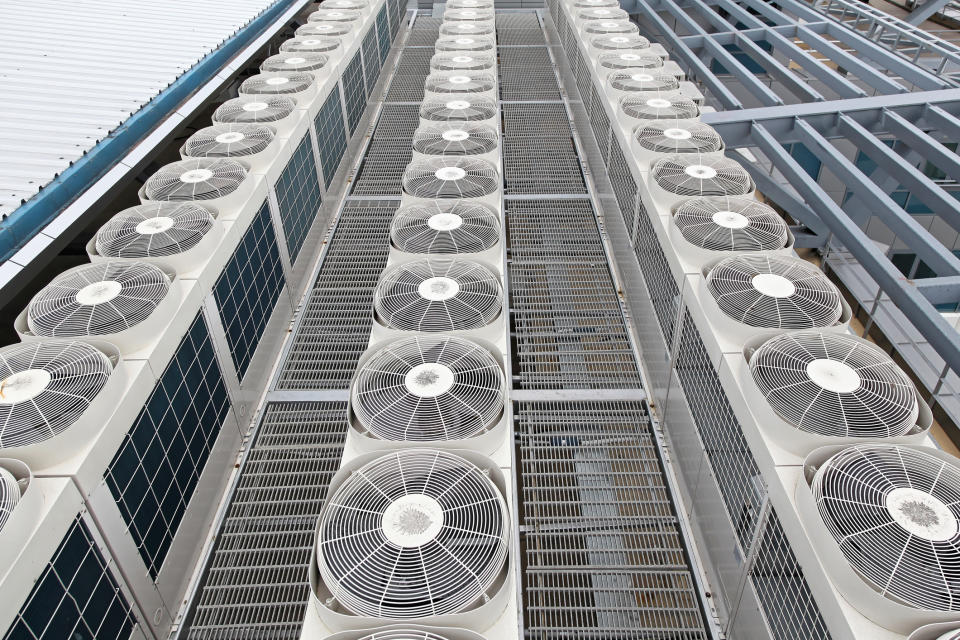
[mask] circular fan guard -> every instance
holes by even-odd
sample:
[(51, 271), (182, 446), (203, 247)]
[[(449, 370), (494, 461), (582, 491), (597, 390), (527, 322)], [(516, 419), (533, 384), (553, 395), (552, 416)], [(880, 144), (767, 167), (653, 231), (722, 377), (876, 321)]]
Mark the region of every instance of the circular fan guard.
[(919, 410), (914, 387), (904, 372), (884, 353), (870, 344), (845, 335), (810, 332), (800, 332), (776, 337), (764, 343), (754, 354), (749, 363), (753, 378), (770, 405), (779, 416), (802, 431), (833, 437), (852, 437), (875, 438), (903, 436), (916, 425)]
[(292, 99), (279, 96), (245, 96), (229, 100), (216, 109), (213, 115), (214, 123), (233, 124), (250, 124), (274, 122), (289, 116), (297, 105)]
[(280, 95), (300, 93), (309, 89), (313, 81), (313, 77), (305, 73), (283, 72), (260, 73), (249, 78), (242, 83), (239, 90), (241, 94), (254, 95)]
[(591, 20), (586, 23), (584, 27), (585, 32), (590, 36), (596, 36), (626, 34), (639, 36), (639, 31), (637, 26), (631, 22), (622, 20)]
[(246, 177), (246, 169), (235, 160), (223, 158), (214, 159), (198, 158), (171, 163), (161, 168), (148, 179), (145, 185), (145, 194), (148, 199), (161, 201), (210, 200), (228, 195), (236, 190)]
[(593, 47), (603, 50), (645, 49), (650, 47), (649, 40), (637, 34), (621, 34), (623, 35), (601, 36), (595, 37), (590, 41)]
[(624, 96), (620, 101), (620, 109), (631, 118), (643, 120), (654, 119), (690, 119), (698, 117), (699, 109), (693, 101), (686, 98), (674, 95), (667, 95), (656, 92)]
[(679, 205), (674, 214), (674, 223), (685, 239), (695, 246), (712, 251), (768, 251), (782, 249), (788, 244), (788, 227), (772, 208), (749, 197), (731, 197), (719, 196), (686, 200)]
[(76, 421), (106, 384), (113, 368), (109, 359), (100, 351), (85, 343), (59, 340), (18, 343), (0, 349), (0, 444), (0, 448), (20, 447), (44, 442), (65, 431)]
[(902, 447), (877, 445), (858, 445), (842, 450), (823, 464), (815, 475), (811, 489), (824, 524), (850, 565), (882, 595), (913, 607), (936, 611), (960, 611), (960, 543), (957, 524), (960, 514), (960, 472), (951, 464), (921, 450)]
[(320, 517), (317, 553), (320, 574), (338, 602), (356, 615), (402, 619), (457, 613), (483, 600), (500, 575), (507, 560), (508, 513), (498, 490), (480, 468), (452, 453), (417, 449), (401, 450), (373, 460), (348, 477), (329, 499)]
[(448, 0), (447, 5), (447, 9), (488, 9), (486, 10), (494, 9), (494, 3), (487, 0)]
[(285, 52), (266, 58), (261, 65), (261, 71), (265, 73), (278, 72), (307, 72), (320, 70), (327, 65), (328, 59), (326, 55), (319, 53), (293, 52)]
[(393, 628), (385, 630), (376, 631), (368, 635), (363, 636), (357, 640), (448, 640), (448, 637), (439, 635), (432, 632), (418, 629), (407, 629)]
[(495, 80), (488, 74), (473, 73), (469, 75), (465, 73), (455, 73), (457, 74), (431, 75), (427, 77), (425, 84), (426, 91), (441, 94), (454, 94), (458, 93), (469, 94), (491, 92), (496, 88)]
[(584, 9), (578, 13), (578, 19), (588, 21), (629, 21), (629, 15), (624, 9), (609, 7), (594, 8)]
[(420, 109), (420, 117), (425, 120), (442, 122), (451, 121), (464, 122), (488, 120), (496, 116), (497, 108), (493, 101), (473, 98), (459, 99), (428, 101), (423, 102)]
[(274, 138), (274, 132), (268, 127), (257, 124), (217, 124), (197, 131), (188, 139), (184, 146), (185, 154), (192, 157), (239, 157), (253, 155), (259, 153), (267, 148)]
[(786, 329), (805, 329), (829, 327), (839, 323), (843, 310), (840, 293), (824, 274), (814, 266), (797, 258), (782, 256), (760, 256), (748, 254), (724, 259), (709, 272), (706, 283), (717, 304), (726, 315), (740, 323), (755, 327)]
[(722, 139), (713, 128), (708, 125), (698, 122), (690, 122), (663, 120), (657, 120), (638, 126), (634, 134), (635, 139), (641, 147), (647, 150), (659, 153), (710, 153), (719, 152), (723, 146)]
[(659, 186), (670, 193), (680, 196), (732, 196), (749, 194), (753, 187), (752, 180), (739, 163), (728, 158), (684, 154), (667, 157), (656, 162), (652, 167), (652, 175)]
[(196, 246), (213, 226), (214, 218), (208, 210), (196, 204), (188, 203), (157, 202), (134, 206), (117, 214), (96, 233), (96, 247), (98, 255), (110, 258), (139, 258), (172, 256), (184, 252)]
[(480, 36), (491, 35), (495, 32), (492, 23), (484, 22), (468, 22), (458, 21), (456, 22), (446, 22), (440, 26), (439, 33), (446, 36)]
[(297, 37), (283, 42), (280, 46), (280, 51), (289, 53), (293, 52), (314, 53), (326, 53), (337, 50), (341, 45), (340, 40), (335, 37)]
[(435, 54), (431, 60), (431, 70), (439, 72), (474, 71), (483, 71), (491, 69), (495, 66), (495, 61), (492, 56), (485, 54), (470, 54), (462, 52), (455, 54)]
[(604, 53), (599, 56), (600, 63), (604, 68), (617, 70), (632, 69), (658, 69), (662, 67), (663, 63), (662, 59), (658, 56), (647, 53), (625, 52), (619, 53)]
[(653, 71), (634, 70), (630, 71), (618, 71), (608, 74), (608, 82), (612, 88), (619, 91), (630, 92), (671, 91), (679, 89), (679, 81), (673, 76)]
[(579, 9), (586, 8), (613, 7), (619, 8), (619, 4), (618, 0), (577, 0), (574, 3), (574, 7)]
[(128, 329), (147, 319), (162, 302), (170, 287), (170, 280), (161, 269), (148, 263), (119, 261), (111, 261), (87, 265), (61, 274), (34, 296), (27, 309), (27, 324), (34, 335), (45, 337), (68, 337), (108, 335)]
[(9, 519), (21, 497), (21, 490), (16, 478), (6, 469), (0, 466), (0, 533)]
[(360, 424), (375, 437), (389, 441), (443, 441), (469, 438), (485, 432), (494, 426), (502, 414), (504, 381), (501, 366), (486, 349), (471, 341), (451, 336), (416, 336), (395, 341), (373, 353), (358, 369), (352, 388), (352, 408)]
[(439, 52), (472, 51), (476, 52), (491, 51), (494, 47), (493, 41), (489, 37), (461, 36), (446, 36), (440, 38), (436, 41), (435, 50)]
[(348, 24), (342, 23), (329, 23), (331, 22), (319, 23), (313, 22), (302, 26), (296, 29), (295, 34), (296, 38), (307, 37), (337, 37), (346, 35), (350, 33), (352, 29)]
[(359, 11), (336, 9), (322, 8), (312, 13), (308, 17), (308, 23), (321, 23), (325, 22), (336, 23), (345, 23), (354, 22), (360, 19), (361, 15)]
[(448, 22), (462, 21), (465, 22), (483, 22), (494, 21), (494, 14), (492, 9), (465, 8), (461, 9), (451, 8), (448, 7), (443, 16), (444, 20)]
[(391, 227), (392, 244), (404, 252), (426, 254), (463, 254), (481, 252), (494, 246), (500, 239), (500, 225), (497, 216), (485, 206), (463, 202), (450, 203), (435, 203), (425, 206), (416, 205), (401, 208), (394, 217)]
[(406, 331), (437, 332), (462, 331), (480, 328), (489, 324), (500, 315), (502, 293), (498, 279), (490, 270), (476, 262), (435, 258), (405, 263), (389, 269), (382, 275), (374, 296), (374, 308), (381, 322), (390, 328)]
[(494, 193), (498, 188), (500, 181), (496, 168), (488, 162), (479, 159), (438, 157), (412, 163), (407, 166), (402, 181), (404, 191), (413, 196), (423, 198), (467, 198), (480, 197)]
[(461, 124), (420, 126), (414, 134), (412, 142), (413, 148), (416, 152), (428, 155), (449, 156), (467, 156), (488, 153), (497, 149), (498, 139), (496, 131), (490, 126)]

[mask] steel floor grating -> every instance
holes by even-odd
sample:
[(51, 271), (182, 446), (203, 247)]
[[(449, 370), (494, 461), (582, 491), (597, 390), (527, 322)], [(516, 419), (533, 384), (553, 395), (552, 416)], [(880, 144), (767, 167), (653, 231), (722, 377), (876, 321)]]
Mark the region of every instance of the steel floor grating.
[[(532, 136), (524, 138), (504, 137), (503, 146), (503, 156), (505, 191), (507, 195), (558, 194), (586, 194), (587, 192), (580, 163), (572, 139), (549, 136), (536, 137)], [(529, 127), (534, 128), (535, 124), (531, 122)]]
[(257, 437), (251, 449), (225, 519), (215, 541), (215, 546), (189, 630), (185, 637), (189, 640), (218, 640), (255, 638), (298, 639), (309, 596), (308, 570), (317, 519), (331, 478), (338, 471), (346, 434), (347, 412), (346, 402), (270, 403), (264, 412)]
[(552, 100), (559, 101), (561, 97), (552, 61), (546, 47), (508, 47), (499, 49), (500, 63), (500, 98), (505, 101), (528, 100)]
[(521, 546), (524, 563), (525, 624), (528, 635), (546, 640), (586, 637), (608, 637), (643, 640), (659, 639), (704, 640), (708, 638), (691, 568), (646, 409), (641, 402), (521, 402), (516, 406), (520, 502)]
[(539, 21), (535, 13), (517, 13), (513, 14), (497, 14), (496, 19), (496, 32), (498, 46), (544, 46), (546, 41)]
[(439, 36), (439, 29), (442, 22), (442, 18), (420, 16), (418, 15), (413, 24), (407, 41), (405, 47), (429, 47), (431, 56), (433, 52), (432, 48)]
[(419, 125), (419, 106), (414, 104), (389, 104), (384, 105), (353, 186), (352, 196), (399, 196), (402, 190), (401, 181), (404, 170), (409, 162), (412, 154), (411, 144), (413, 133)]
[[(434, 53), (433, 46), (422, 48), (404, 48), (399, 57), (398, 64), (384, 102), (421, 102), (424, 97), (424, 82), (430, 71), (430, 61)], [(430, 41), (431, 46), (437, 38), (433, 36), (433, 40)], [(415, 31), (411, 31), (412, 38)]]

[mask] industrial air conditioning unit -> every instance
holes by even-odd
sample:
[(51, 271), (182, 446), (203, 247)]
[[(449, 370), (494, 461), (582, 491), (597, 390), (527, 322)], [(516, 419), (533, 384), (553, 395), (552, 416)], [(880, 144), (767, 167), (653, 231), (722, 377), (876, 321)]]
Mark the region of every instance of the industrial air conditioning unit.
[(498, 130), (492, 126), (484, 124), (466, 122), (446, 123), (435, 123), (429, 122), (420, 126), (414, 133), (412, 140), (413, 151), (412, 160), (429, 160), (439, 156), (448, 157), (464, 157), (483, 160), (495, 166), (500, 164), (500, 147)]
[(700, 110), (696, 103), (686, 97), (672, 91), (661, 92), (636, 93), (623, 96), (617, 103), (617, 121), (629, 131), (639, 125), (651, 120), (691, 120), (699, 118)]
[(391, 245), (390, 262), (394, 263), (417, 259), (423, 256), (438, 257), (464, 257), (481, 263), (496, 272), (501, 270), (502, 251), (500, 218), (495, 209), (481, 203), (454, 199), (450, 201), (439, 200), (426, 203), (403, 206), (396, 211), (390, 229)]
[(420, 116), (421, 122), (442, 123), (452, 122), (463, 123), (481, 123), (495, 126), (499, 112), (495, 101), (488, 98), (474, 98), (468, 95), (453, 95), (449, 99), (424, 101), (420, 107)]
[(496, 50), (495, 42), (491, 36), (455, 35), (457, 36), (444, 36), (439, 38), (435, 44), (435, 49), (437, 53), (453, 53), (466, 52), (495, 54)]
[(501, 182), (500, 176), (496, 166), (484, 160), (467, 157), (459, 157), (449, 158), (440, 156), (410, 163), (405, 170), (402, 180), (403, 194), (401, 204), (429, 204), (437, 200), (448, 201), (470, 199), (499, 211)]
[(468, 95), (472, 98), (478, 99), (497, 100), (497, 83), (495, 75), (487, 72), (455, 72), (453, 73), (431, 73), (426, 79), (424, 101), (446, 101), (459, 98), (458, 94)]

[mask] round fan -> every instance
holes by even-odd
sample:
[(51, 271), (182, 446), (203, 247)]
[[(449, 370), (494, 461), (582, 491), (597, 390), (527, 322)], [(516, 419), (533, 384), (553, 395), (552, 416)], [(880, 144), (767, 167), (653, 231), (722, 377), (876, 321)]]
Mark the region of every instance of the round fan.
[(689, 199), (680, 204), (674, 214), (674, 223), (685, 239), (695, 246), (712, 251), (770, 251), (785, 248), (789, 239), (787, 226), (772, 208), (749, 197), (732, 197), (721, 196)]
[(608, 7), (619, 8), (619, 0), (576, 0), (574, 3), (574, 7), (578, 9)]
[(435, 258), (400, 264), (384, 272), (374, 294), (374, 309), (382, 325), (404, 331), (439, 332), (472, 330), (486, 326), (500, 315), (502, 294), (499, 280), (490, 270), (478, 263), (470, 261)]
[(442, 122), (452, 121), (463, 122), (489, 120), (497, 115), (497, 107), (495, 101), (477, 98), (466, 97), (461, 99), (426, 101), (421, 104), (420, 111), (420, 119)]
[(266, 123), (278, 121), (290, 115), (296, 107), (296, 103), (290, 98), (275, 96), (253, 97), (248, 96), (230, 99), (215, 110), (212, 120), (216, 123), (231, 124), (235, 123), (244, 124)]
[(109, 358), (96, 348), (80, 342), (49, 340), (14, 344), (0, 349), (0, 444), (0, 448), (21, 447), (44, 442), (65, 431), (76, 421), (106, 384), (113, 368)]
[(614, 50), (635, 49), (640, 50), (649, 48), (650, 45), (649, 40), (637, 34), (617, 34), (619, 35), (600, 36), (592, 38), (590, 42), (593, 47), (603, 50)]
[(719, 196), (748, 195), (753, 189), (753, 184), (748, 174), (738, 162), (725, 157), (684, 154), (671, 156), (657, 161), (652, 167), (652, 174), (657, 184), (667, 192), (681, 196)]
[(660, 69), (664, 64), (660, 57), (649, 53), (621, 52), (617, 53), (604, 53), (599, 56), (599, 61), (602, 67), (613, 70), (654, 69)]
[(479, 159), (463, 158), (448, 158), (438, 157), (410, 163), (405, 170), (402, 182), (404, 191), (413, 196), (423, 198), (465, 198), (480, 197), (494, 193), (499, 185), (500, 181), (496, 168), (488, 162)]
[[(360, 632), (364, 635), (344, 635), (342, 639), (340, 635), (334, 636), (328, 640), (453, 640), (453, 636), (440, 634), (421, 628), (411, 628), (395, 626), (374, 631), (372, 633)], [(456, 630), (457, 638), (461, 640), (484, 640), (482, 636), (462, 629)], [(447, 634), (450, 630), (440, 630)]]
[(591, 21), (629, 21), (629, 14), (622, 9), (614, 7), (600, 7), (596, 8), (588, 8), (580, 11), (577, 16), (578, 20)]
[(145, 185), (145, 194), (148, 199), (161, 201), (208, 200), (222, 197), (234, 192), (246, 178), (246, 169), (236, 161), (224, 158), (198, 158), (171, 163), (161, 168), (148, 179)]
[(639, 35), (638, 27), (632, 22), (621, 20), (591, 20), (586, 23), (583, 30), (590, 36), (621, 35)]
[(358, 21), (361, 17), (360, 11), (356, 11), (333, 9), (321, 9), (314, 12), (308, 16), (308, 23), (350, 23)]
[(461, 21), (466, 22), (476, 22), (493, 21), (495, 15), (492, 9), (465, 8), (461, 9), (448, 8), (443, 15), (444, 20), (447, 22)]
[(156, 258), (182, 253), (196, 246), (213, 227), (214, 218), (207, 209), (192, 203), (157, 202), (139, 205), (123, 210), (108, 221), (96, 234), (96, 250), (99, 255), (108, 258)]
[(719, 152), (723, 147), (723, 141), (714, 129), (708, 125), (694, 121), (662, 120), (657, 120), (648, 122), (637, 127), (634, 133), (634, 138), (642, 148), (657, 153), (712, 153)]
[(436, 42), (435, 46), (436, 52), (455, 52), (466, 51), (477, 52), (492, 51), (494, 48), (494, 42), (488, 37), (460, 36), (449, 36), (439, 38)]
[(764, 343), (754, 354), (750, 361), (750, 369), (755, 382), (777, 414), (800, 430), (825, 436), (875, 438), (903, 436), (916, 425), (919, 411), (914, 387), (907, 375), (882, 351), (871, 344), (846, 335), (816, 332), (800, 332), (775, 337)]
[(491, 127), (483, 125), (464, 123), (454, 124), (430, 124), (419, 127), (414, 134), (412, 141), (413, 148), (416, 152), (428, 155), (467, 156), (488, 153), (497, 149), (498, 139), (497, 132)]
[(318, 53), (292, 52), (285, 52), (265, 58), (260, 70), (265, 73), (278, 72), (284, 72), (301, 73), (317, 71), (327, 66), (328, 59), (326, 55)]
[(447, 5), (447, 9), (483, 9), (490, 10), (495, 8), (494, 2), (487, 0), (448, 0)]
[(440, 335), (404, 338), (390, 343), (376, 351), (358, 367), (352, 389), (352, 408), (361, 426), (378, 439), (392, 441), (441, 441), (470, 438), (493, 428), (502, 415), (504, 404), (504, 376), (500, 365), (489, 351), (472, 341), (451, 336)]
[(687, 98), (658, 92), (651, 92), (646, 94), (624, 96), (620, 101), (620, 109), (629, 117), (640, 120), (657, 119), (691, 119), (699, 116), (699, 109), (693, 101)]
[(921, 450), (903, 447), (879, 445), (858, 445), (844, 449), (825, 462), (814, 476), (811, 489), (824, 524), (850, 565), (882, 595), (916, 608), (937, 611), (960, 611), (960, 536), (957, 529), (960, 516), (960, 471), (953, 465)]
[(960, 640), (960, 629), (955, 629), (946, 632), (936, 638), (935, 640)]
[(266, 149), (274, 138), (274, 133), (269, 127), (258, 124), (218, 124), (198, 130), (187, 140), (184, 146), (185, 154), (192, 157), (239, 157), (257, 154)]
[(495, 60), (491, 55), (483, 54), (472, 54), (464, 52), (459, 52), (455, 54), (446, 54), (442, 53), (434, 55), (431, 61), (431, 70), (439, 72), (476, 71), (483, 71), (491, 69), (495, 66)]
[(322, 23), (313, 22), (302, 26), (296, 29), (295, 36), (299, 38), (336, 37), (344, 36), (350, 33), (352, 29), (350, 25), (345, 23), (332, 23), (328, 22)]
[(4, 467), (0, 467), (0, 532), (2, 532), (4, 526), (12, 514), (21, 497), (21, 491), (20, 486), (15, 476)]
[(319, 10), (326, 10), (330, 9), (337, 10), (349, 10), (360, 11), (367, 7), (367, 3), (362, 0), (325, 0), (319, 5)]
[(446, 22), (440, 26), (439, 33), (443, 36), (478, 36), (491, 35), (495, 32), (491, 22), (471, 22), (457, 21), (455, 22)]
[(280, 51), (287, 53), (325, 53), (334, 51), (341, 46), (340, 39), (333, 37), (298, 37), (284, 41), (280, 46)]
[(724, 259), (708, 272), (706, 283), (717, 304), (726, 315), (740, 323), (755, 327), (786, 329), (805, 329), (834, 326), (840, 320), (843, 310), (840, 293), (824, 274), (813, 265), (798, 258), (783, 256), (761, 256), (745, 254)]
[(45, 337), (70, 337), (106, 335), (120, 332), (136, 325), (148, 318), (162, 302), (170, 287), (170, 279), (161, 269), (148, 263), (119, 261), (111, 261), (81, 266), (62, 273), (34, 296), (27, 309), (27, 320), (30, 331), (35, 335)]
[(496, 486), (478, 466), (452, 453), (425, 449), (398, 450), (369, 462), (347, 478), (330, 497), (321, 514), (318, 529), (317, 554), (319, 572), (335, 599), (353, 614), (381, 618), (407, 619), (456, 613), (482, 602), (494, 587), (506, 564), (508, 550), (509, 518), (505, 503)]
[(313, 77), (307, 73), (279, 72), (263, 73), (250, 77), (242, 83), (239, 90), (241, 94), (254, 95), (278, 95), (299, 93), (308, 90), (313, 82)]
[(439, 94), (454, 94), (458, 93), (469, 94), (492, 92), (496, 86), (494, 78), (490, 74), (480, 73), (472, 73), (468, 76), (465, 72), (455, 74), (431, 74), (426, 78), (425, 87), (426, 91)]
[(673, 91), (679, 89), (679, 82), (674, 76), (652, 70), (630, 70), (628, 71), (616, 71), (608, 74), (608, 82), (613, 89), (625, 92)]
[(391, 225), (391, 238), (393, 245), (402, 251), (419, 254), (464, 254), (481, 252), (494, 246), (500, 239), (500, 225), (497, 216), (486, 206), (465, 202), (442, 203), (438, 202), (426, 206), (417, 205), (405, 207), (397, 211)]

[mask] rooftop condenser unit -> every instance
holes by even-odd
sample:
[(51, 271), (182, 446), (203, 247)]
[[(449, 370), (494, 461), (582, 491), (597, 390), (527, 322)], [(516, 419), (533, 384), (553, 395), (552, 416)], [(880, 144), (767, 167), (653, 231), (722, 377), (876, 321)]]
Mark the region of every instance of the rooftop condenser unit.
[(465, 36), (473, 37), (480, 36), (488, 36), (493, 37), (495, 30), (492, 21), (482, 21), (478, 22), (468, 21), (453, 21), (449, 22), (444, 22), (440, 27), (439, 32), (440, 36), (462, 37)]
[(674, 76), (657, 69), (644, 70), (640, 69), (612, 71), (607, 75), (606, 88), (607, 93), (612, 101), (617, 101), (625, 96), (653, 92), (665, 93), (674, 92), (679, 93), (679, 83)]
[(493, 210), (486, 206), (475, 202), (453, 200), (448, 202), (438, 201), (424, 204), (401, 207), (396, 213), (391, 224), (391, 261), (402, 261), (415, 259), (418, 255), (443, 256), (464, 256), (484, 263), (496, 272), (500, 272), (501, 252), (501, 228), (499, 218)]
[(465, 71), (471, 72), (484, 71), (489, 71), (495, 68), (497, 62), (493, 56), (485, 53), (474, 53), (461, 51), (453, 53), (438, 53), (433, 56), (430, 63), (431, 71), (443, 73)]
[(617, 112), (618, 120), (631, 130), (637, 125), (646, 121), (663, 119), (676, 120), (697, 119), (700, 114), (700, 109), (694, 101), (674, 91), (664, 91), (632, 94), (623, 96), (619, 101)]
[(722, 139), (714, 129), (706, 124), (691, 120), (654, 120), (639, 124), (633, 133), (633, 154), (642, 171), (647, 171), (652, 164), (666, 155), (689, 154), (698, 154), (702, 157), (712, 154), (722, 153), (724, 147)]
[(458, 35), (456, 36), (445, 36), (441, 37), (436, 41), (435, 46), (436, 51), (445, 53), (456, 52), (460, 52), (495, 53), (496, 46), (491, 36), (486, 36)]
[(306, 110), (298, 109), (296, 101), (290, 98), (279, 96), (255, 96), (243, 96), (229, 100), (220, 105), (215, 111), (212, 118), (214, 124), (256, 124), (269, 126), (280, 138), (289, 138), (298, 128), (302, 128), (301, 120), (306, 120)]
[(265, 59), (260, 68), (263, 73), (283, 73), (310, 74), (319, 84), (328, 78), (334, 65), (329, 64), (329, 56), (323, 53), (293, 52), (282, 52)]
[(635, 33), (628, 33), (626, 34), (602, 35), (594, 36), (588, 40), (589, 44), (594, 56), (607, 52), (631, 50), (645, 50), (650, 48), (650, 44), (649, 40)]
[(280, 46), (280, 51), (286, 53), (322, 53), (331, 54), (340, 50), (342, 44), (339, 38), (333, 36), (299, 37), (299, 36), (284, 41)]
[(667, 156), (656, 161), (650, 168), (648, 183), (650, 193), (658, 210), (666, 212), (671, 210), (688, 198), (708, 196), (740, 196), (749, 195), (754, 192), (754, 183), (746, 171), (738, 162), (717, 154), (702, 154), (691, 153)]
[(491, 0), (449, 0), (446, 4), (448, 9), (485, 9), (490, 10), (495, 8), (494, 2)]
[(374, 629), (361, 630), (338, 633), (328, 637), (327, 640), (486, 640), (481, 636), (474, 632), (463, 629), (401, 625), (393, 625)]
[(496, 102), (487, 98), (474, 98), (468, 95), (451, 97), (453, 99), (424, 101), (420, 107), (420, 121), (441, 122), (489, 122), (494, 120), (498, 114)]
[(414, 133), (412, 143), (415, 160), (423, 156), (425, 160), (436, 156), (480, 158), (495, 166), (499, 161), (499, 138), (497, 130), (488, 125), (463, 122), (458, 123), (429, 123), (421, 125)]
[(418, 160), (409, 164), (405, 170), (402, 180), (404, 195), (404, 204), (415, 203), (427, 204), (435, 200), (448, 200), (468, 198), (477, 199), (491, 207), (499, 208), (500, 177), (497, 168), (487, 161), (468, 157), (450, 158), (441, 156), (431, 159)]
[(497, 84), (495, 76), (486, 72), (456, 72), (452, 73), (431, 73), (425, 80), (425, 101), (449, 101), (459, 94), (465, 94), (475, 98), (495, 100), (497, 96)]
[(295, 38), (338, 38), (342, 40), (349, 40), (353, 38), (352, 29), (349, 23), (323, 22), (324, 23), (310, 22), (295, 29)]

